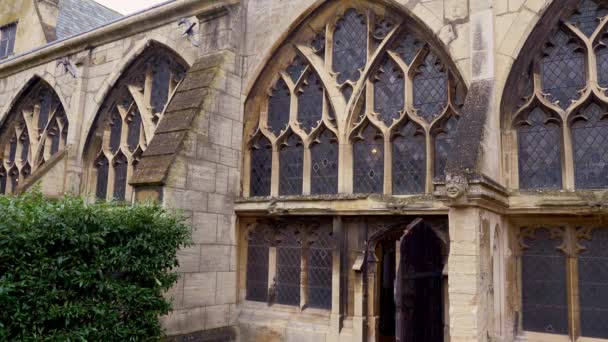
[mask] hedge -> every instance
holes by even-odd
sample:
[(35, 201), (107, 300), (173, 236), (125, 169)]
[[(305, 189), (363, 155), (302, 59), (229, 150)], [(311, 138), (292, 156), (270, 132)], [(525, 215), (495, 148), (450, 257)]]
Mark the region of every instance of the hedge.
[(188, 243), (190, 230), (178, 216), (168, 213), (159, 206), (148, 204), (129, 206), (112, 203), (90, 203), (78, 198), (46, 200), (39, 191), (35, 191), (15, 197), (0, 197), (0, 341), (144, 341), (157, 340), (163, 336), (159, 316), (170, 312), (170, 302), (162, 296), (177, 280), (177, 275), (170, 271), (179, 265), (175, 254), (180, 247)]

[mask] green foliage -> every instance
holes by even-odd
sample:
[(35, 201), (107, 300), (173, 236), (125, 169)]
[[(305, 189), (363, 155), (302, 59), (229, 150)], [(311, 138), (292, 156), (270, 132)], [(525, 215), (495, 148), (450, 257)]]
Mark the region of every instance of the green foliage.
[(37, 190), (17, 197), (0, 197), (0, 341), (142, 341), (156, 340), (163, 336), (158, 317), (169, 312), (170, 304), (162, 295), (177, 281), (177, 275), (169, 271), (178, 265), (176, 254), (179, 247), (188, 243), (190, 231), (180, 218), (155, 205), (147, 204), (128, 206), (110, 203), (89, 203), (77, 198), (46, 200)]

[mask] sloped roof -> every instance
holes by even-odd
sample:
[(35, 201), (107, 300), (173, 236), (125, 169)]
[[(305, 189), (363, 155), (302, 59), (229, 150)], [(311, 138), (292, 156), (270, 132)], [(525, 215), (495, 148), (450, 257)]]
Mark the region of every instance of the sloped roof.
[(104, 6), (92, 0), (59, 0), (58, 10), (59, 10), (56, 29), (57, 39), (62, 39), (91, 30), (123, 17), (123, 15)]

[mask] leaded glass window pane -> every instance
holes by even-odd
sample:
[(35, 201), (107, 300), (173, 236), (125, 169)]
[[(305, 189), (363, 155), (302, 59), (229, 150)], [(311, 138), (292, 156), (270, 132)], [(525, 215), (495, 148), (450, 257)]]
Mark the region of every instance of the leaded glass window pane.
[(556, 123), (547, 123), (548, 116), (541, 108), (535, 108), (529, 115), (526, 123), (519, 126), (518, 130), (519, 180), (521, 189), (556, 189), (562, 187), (561, 163), (561, 129)]
[(147, 62), (153, 67), (152, 90), (152, 105), (154, 108), (155, 113), (162, 113), (169, 99), (172, 84), (178, 81), (186, 71), (184, 67), (174, 59), (168, 56), (162, 55), (151, 57), (151, 59)]
[(2, 165), (0, 165), (0, 194), (6, 194), (6, 192), (7, 176), (6, 171)]
[(114, 189), (113, 198), (117, 200), (125, 200), (125, 196), (127, 183), (128, 163), (127, 158), (122, 154), (120, 154), (114, 158)]
[(418, 111), (418, 115), (424, 118), (427, 122), (431, 122), (437, 115), (441, 114), (447, 105), (448, 97), (448, 74), (439, 58), (434, 53), (429, 53), (425, 58), (422, 64), (418, 67), (416, 75), (413, 80), (414, 106)]
[(338, 163), (339, 147), (335, 136), (329, 129), (324, 129), (317, 139), (318, 143), (314, 144), (311, 148), (311, 190), (312, 194), (336, 194), (338, 191)]
[(417, 194), (425, 192), (426, 169), (426, 143), (424, 133), (416, 124), (410, 121), (399, 129), (398, 134), (392, 143), (393, 153), (392, 161), (393, 177), (393, 194)]
[(250, 182), (250, 192), (251, 196), (270, 196), (272, 166), (272, 147), (269, 140), (262, 136), (258, 136), (251, 147), (251, 159)]
[(28, 161), (30, 142), (28, 133), (24, 130), (20, 138), (21, 148), (21, 154), (20, 158), (22, 162)]
[(601, 18), (605, 17), (608, 13), (605, 7), (600, 7), (596, 1), (592, 0), (584, 0), (578, 5), (577, 11), (578, 12), (571, 16), (569, 21), (573, 23), (577, 27), (587, 36), (590, 37), (595, 31), (599, 24)]
[(551, 238), (551, 234), (548, 229), (538, 229), (535, 234), (534, 239), (524, 238), (524, 244), (529, 247), (523, 251), (522, 262), (522, 293), (523, 329), (527, 331), (557, 334), (568, 334), (568, 314), (566, 280), (566, 257), (558, 248), (562, 242)]
[(407, 65), (411, 65), (411, 64), (416, 56), (420, 51), (425, 44), (419, 40), (418, 40), (416, 36), (408, 32), (401, 36), (397, 42), (395, 50), (401, 57)]
[(394, 120), (398, 119), (405, 106), (405, 84), (403, 72), (399, 66), (390, 58), (386, 58), (385, 62), (381, 66), (376, 75), (376, 80), (374, 84), (374, 110), (387, 127), (391, 126)]
[(294, 83), (295, 85), (300, 78), (306, 68), (306, 64), (303, 61), (298, 55), (294, 59), (293, 63), (288, 67), (286, 71)]
[(39, 95), (40, 102), (39, 107), (40, 105), (38, 120), (38, 126), (39, 132), (42, 132), (46, 126), (48, 122), (49, 116), (51, 113), (53, 102), (53, 95), (49, 89), (43, 88)]
[(137, 108), (133, 108), (131, 113), (127, 118), (128, 128), (128, 132), (127, 143), (130, 151), (134, 151), (139, 145), (140, 141), (140, 137), (142, 122), (140, 113)]
[(268, 278), (269, 256), (269, 244), (261, 231), (255, 230), (250, 233), (249, 237), (247, 255), (247, 272), (246, 279), (247, 287), (247, 292), (246, 296), (247, 300), (265, 302), (268, 300)]
[(300, 305), (301, 259), (301, 247), (297, 238), (297, 232), (292, 227), (288, 227), (283, 231), (281, 240), (276, 249), (277, 256), (276, 275), (276, 302), (280, 304), (293, 305)]
[(579, 98), (579, 91), (585, 87), (586, 83), (585, 55), (580, 49), (571, 36), (562, 30), (559, 30), (551, 39), (551, 44), (546, 50), (541, 65), (541, 71), (543, 90), (552, 102), (559, 101), (558, 105), (565, 109), (570, 105), (571, 101)]
[(279, 188), (279, 195), (298, 195), (302, 194), (303, 180), (303, 156), (304, 151), (302, 143), (299, 137), (292, 133), (281, 148), (280, 153)]
[(59, 127), (56, 121), (54, 121), (50, 126), (49, 131), (49, 135), (51, 139), (51, 154), (54, 155), (57, 151), (58, 153), (60, 143), (61, 135), (60, 137)]
[(327, 224), (321, 226), (315, 233), (315, 240), (309, 248), (308, 253), (308, 305), (313, 308), (330, 309), (332, 298), (332, 259), (333, 245), (332, 226)]
[(597, 47), (596, 54), (597, 63), (598, 77), (598, 82), (600, 86), (604, 88), (608, 87), (608, 49), (605, 45), (601, 45)]
[(608, 229), (603, 228), (593, 229), (591, 241), (581, 241), (585, 249), (578, 257), (579, 292), (580, 306), (581, 334), (586, 337), (601, 338), (608, 338), (608, 326), (607, 322), (608, 312)]
[(21, 170), (21, 175), (24, 180), (28, 178), (31, 174), (31, 167), (27, 161), (23, 166)]
[(107, 195), (107, 190), (109, 170), (109, 163), (107, 159), (104, 155), (100, 155), (95, 162), (95, 166), (97, 170), (96, 191), (96, 198), (101, 199), (106, 199)]
[(354, 193), (383, 193), (384, 173), (384, 141), (380, 132), (374, 127), (368, 124), (366, 128), (361, 133), (360, 139), (355, 142), (353, 148), (354, 172)]
[(109, 146), (112, 153), (116, 153), (120, 147), (121, 143), (122, 127), (122, 120), (121, 116), (116, 109), (112, 114), (110, 126), (110, 137)]
[(337, 24), (333, 39), (333, 70), (338, 74), (337, 78), (339, 85), (348, 80), (353, 81), (357, 81), (360, 77), (360, 71), (365, 65), (367, 61), (367, 41), (368, 37), (367, 20), (365, 15), (359, 13), (353, 9), (348, 9)]
[(289, 89), (284, 80), (281, 78), (277, 81), (273, 95), (269, 98), (268, 113), (268, 127), (275, 135), (279, 135), (281, 131), (285, 129), (288, 124), (290, 115), (290, 110), (291, 94)]
[(13, 136), (10, 141), (9, 150), (8, 160), (9, 164), (13, 164), (15, 161), (17, 150), (18, 141), (16, 136)]
[(448, 159), (452, 151), (458, 123), (458, 120), (454, 115), (448, 119), (440, 133), (435, 138), (435, 158), (434, 173), (436, 178), (444, 178), (446, 174), (445, 171)]
[(598, 189), (608, 186), (608, 149), (605, 148), (608, 144), (608, 121), (604, 116), (606, 112), (596, 104), (592, 103), (585, 108), (582, 114), (586, 120), (578, 120), (572, 126), (572, 134), (576, 188), (587, 189)]
[(18, 185), (19, 179), (19, 170), (16, 168), (18, 167), (14, 167), (10, 170), (9, 175), (11, 187), (11, 191), (14, 193)]
[(323, 106), (323, 98), (324, 94), (323, 87), (319, 78), (315, 73), (311, 73), (306, 77), (306, 82), (302, 85), (301, 92), (298, 98), (298, 120), (300, 124), (300, 127), (308, 133), (314, 128), (318, 126), (322, 118)]

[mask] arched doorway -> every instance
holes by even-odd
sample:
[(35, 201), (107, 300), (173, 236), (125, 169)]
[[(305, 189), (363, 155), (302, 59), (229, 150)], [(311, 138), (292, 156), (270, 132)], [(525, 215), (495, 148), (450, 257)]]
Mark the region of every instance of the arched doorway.
[[(368, 285), (374, 294), (378, 304), (371, 314), (377, 318), (376, 334), (378, 342), (440, 342), (444, 340), (445, 306), (445, 286), (447, 282), (443, 271), (446, 262), (447, 250), (447, 234), (435, 225), (422, 219), (417, 219), (407, 225), (402, 224), (377, 233), (369, 242), (368, 246), (374, 250), (373, 255), (368, 255), (368, 277)], [(377, 290), (373, 289), (375, 283)]]

